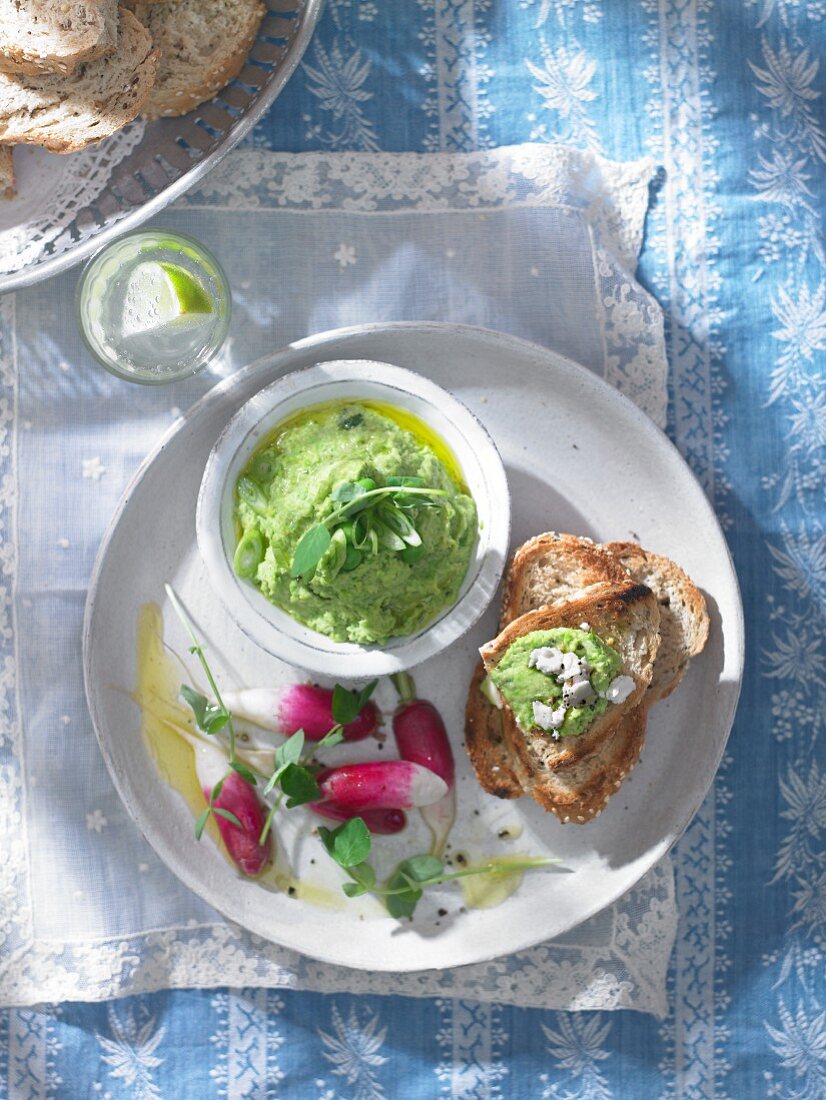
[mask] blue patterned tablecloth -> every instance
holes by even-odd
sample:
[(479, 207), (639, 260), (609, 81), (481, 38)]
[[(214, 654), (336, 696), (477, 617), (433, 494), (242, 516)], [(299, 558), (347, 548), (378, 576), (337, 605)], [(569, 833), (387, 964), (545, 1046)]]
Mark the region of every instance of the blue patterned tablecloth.
[(826, 509), (824, 502), (826, 435), (826, 262), (822, 218), (826, 173), (826, 1), (814, 0), (424, 0), (405, 4), (331, 0), (302, 68), (251, 141), (269, 149), (460, 151), (524, 141), (568, 141), (625, 161), (649, 153), (660, 166), (641, 271), (666, 309), (671, 372), (669, 430), (706, 488), (728, 533), (746, 603), (749, 658), (739, 717), (715, 787), (675, 852), (681, 925), (671, 971), (667, 1021), (631, 1013), (560, 1013), (439, 1001), (256, 990), (174, 992), (113, 1002), (0, 1012), (0, 1093), (15, 1098), (273, 1098), (327, 1100), (512, 1097), (557, 1100), (656, 1097), (769, 1097), (810, 1100), (826, 1095), (826, 765), (823, 730), (826, 713)]

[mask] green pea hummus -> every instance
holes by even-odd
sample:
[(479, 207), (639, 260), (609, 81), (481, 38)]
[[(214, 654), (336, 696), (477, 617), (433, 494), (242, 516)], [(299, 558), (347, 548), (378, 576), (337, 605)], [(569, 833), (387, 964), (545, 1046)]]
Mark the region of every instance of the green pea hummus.
[(557, 709), (562, 700), (563, 687), (555, 677), (529, 665), (532, 651), (546, 647), (554, 647), (588, 660), (590, 667), (589, 680), (598, 697), (591, 705), (569, 707), (557, 732), (561, 737), (582, 734), (595, 718), (604, 713), (609, 703), (598, 694), (604, 692), (621, 669), (621, 660), (618, 654), (594, 633), (572, 628), (561, 627), (542, 631), (534, 631), (519, 638), (508, 648), (500, 662), (490, 674), (490, 678), (512, 711), (519, 727), (524, 731), (537, 728), (533, 710), (534, 700)]
[[(428, 444), (428, 430), (402, 411), (397, 414), (406, 426), (366, 403), (333, 402), (311, 408), (281, 427), (267, 444), (254, 455), (239, 479), (235, 513), (239, 532), (239, 553), (250, 547), (242, 572), (271, 602), (305, 625), (335, 640), (363, 644), (384, 644), (390, 637), (415, 633), (456, 600), (473, 552), (478, 523), (475, 503), (459, 480), (458, 470), (447, 469), (453, 457), (436, 437)], [(345, 558), (342, 531), (313, 569), (298, 577), (290, 576), (294, 555), (301, 537), (316, 524), (323, 524), (342, 505), (332, 494), (344, 484), (370, 479), (380, 488), (400, 478), (420, 479), (423, 485), (440, 493), (428, 502), (410, 495), (405, 514), (422, 542), (406, 554), (386, 545), (370, 546)]]

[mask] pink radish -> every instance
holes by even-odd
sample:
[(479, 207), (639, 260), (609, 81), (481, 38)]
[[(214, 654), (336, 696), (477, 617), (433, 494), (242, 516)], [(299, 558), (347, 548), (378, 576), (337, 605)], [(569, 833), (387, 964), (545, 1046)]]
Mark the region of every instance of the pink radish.
[(269, 834), (262, 846), (258, 842), (266, 820), (266, 811), (251, 784), (229, 768), (225, 753), (219, 746), (180, 732), (192, 746), (195, 754), (196, 773), (207, 803), (216, 784), (226, 776), (220, 792), (212, 807), (230, 811), (241, 823), (241, 828), (219, 815), (214, 815), (223, 842), (229, 855), (244, 874), (253, 877), (259, 875), (270, 861), (272, 854), (272, 840)]
[(416, 698), (414, 682), (408, 673), (402, 672), (391, 676), (401, 701), (393, 717), (393, 728), (400, 755), (404, 759), (428, 768), (441, 777), (449, 789), (442, 799), (421, 809), (421, 814), (433, 837), (431, 854), (441, 856), (456, 815), (456, 798), (454, 786), (455, 764), (453, 753), (442, 718), (432, 703)]
[(447, 785), (444, 780), (428, 769), (408, 761), (377, 761), (346, 765), (319, 773), (317, 779), (325, 802), (330, 801), (354, 815), (369, 809), (408, 809), (436, 802), (447, 793)]
[[(301, 683), (290, 685), (282, 689), (256, 688), (224, 693), (224, 703), (233, 715), (266, 729), (290, 735), (302, 728), (308, 741), (320, 741), (336, 723), (332, 711), (333, 692), (318, 685)], [(368, 701), (356, 719), (343, 727), (345, 741), (355, 741), (363, 739), (375, 733), (379, 724), (379, 713), (373, 701)]]
[(355, 816), (361, 817), (372, 834), (389, 835), (395, 834), (403, 830), (407, 823), (406, 815), (402, 809), (363, 810), (356, 814), (350, 809), (346, 809), (330, 802), (309, 804), (309, 808), (319, 815), (337, 821), (346, 821)]

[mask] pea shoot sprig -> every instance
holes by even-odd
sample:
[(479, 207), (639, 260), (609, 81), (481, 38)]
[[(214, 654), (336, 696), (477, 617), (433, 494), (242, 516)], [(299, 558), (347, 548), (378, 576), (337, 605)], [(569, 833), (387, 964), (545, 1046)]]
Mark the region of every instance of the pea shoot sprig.
[(370, 477), (339, 484), (332, 493), (332, 499), (337, 505), (321, 522), (313, 525), (304, 532), (295, 549), (290, 570), (291, 577), (309, 580), (324, 555), (333, 547), (332, 568), (335, 574), (354, 570), (368, 554), (376, 555), (380, 547), (396, 551), (408, 564), (418, 560), (425, 554), (422, 539), (413, 521), (416, 508), (436, 506), (440, 498), (448, 495), (447, 491), (425, 486), (422, 477), (389, 477), (381, 487)]
[[(189, 652), (198, 658), (215, 700), (212, 704), (206, 697), (187, 684), (181, 685), (180, 693), (192, 710), (198, 729), (209, 735), (215, 735), (225, 730), (228, 738), (228, 767), (254, 786), (257, 780), (251, 769), (238, 758), (236, 750), (236, 737), (232, 715), (224, 703), (201, 644), (196, 637), (189, 618), (171, 586), (166, 584), (166, 593), (175, 612), (190, 638)], [(199, 816), (195, 825), (196, 839), (200, 840), (207, 823), (211, 817), (216, 815), (224, 818), (240, 828), (242, 822), (229, 810), (215, 805), (227, 778), (228, 773), (211, 788), (207, 807)]]
[(323, 797), (315, 777), (321, 766), (312, 762), (318, 749), (335, 746), (344, 739), (344, 726), (356, 719), (372, 695), (379, 681), (373, 680), (361, 690), (349, 690), (337, 683), (333, 689), (332, 711), (335, 724), (321, 740), (312, 743), (309, 751), (305, 753), (305, 733), (300, 729), (275, 750), (273, 770), (263, 789), (263, 795), (268, 795), (278, 787), (279, 792), (269, 812), (259, 840), (260, 845), (264, 843), (271, 828), (276, 813), (285, 800), (287, 809), (313, 802)]
[[(288, 809), (320, 799), (321, 793), (315, 777), (321, 766), (313, 761), (318, 750), (336, 745), (344, 739), (344, 726), (356, 720), (375, 690), (378, 681), (374, 680), (361, 689), (350, 690), (337, 683), (333, 689), (332, 712), (335, 724), (321, 740), (312, 743), (305, 753), (305, 733), (300, 729), (274, 750), (273, 770), (269, 776), (250, 767), (239, 758), (236, 747), (236, 734), (231, 712), (225, 705), (201, 643), (197, 639), (190, 620), (171, 586), (166, 584), (166, 593), (176, 614), (182, 623), (191, 641), (189, 652), (196, 656), (203, 670), (215, 701), (210, 703), (207, 697), (188, 684), (181, 684), (180, 694), (192, 710), (197, 727), (202, 733), (212, 736), (225, 732), (227, 736), (228, 766), (255, 788), (260, 778), (265, 784), (262, 792), (265, 797), (278, 789), (274, 804), (270, 809), (258, 842), (263, 846), (270, 831), (275, 814), (284, 802)], [(197, 819), (195, 828), (196, 838), (200, 840), (210, 816), (219, 815), (241, 828), (241, 823), (231, 811), (215, 805), (228, 776), (228, 771), (211, 789), (207, 807)]]
[(401, 862), (385, 884), (379, 884), (374, 867), (367, 862), (372, 846), (372, 837), (363, 820), (356, 816), (334, 829), (319, 826), (318, 833), (328, 854), (347, 874), (350, 879), (341, 885), (346, 897), (353, 898), (369, 893), (382, 898), (389, 914), (395, 918), (412, 917), (419, 902), (428, 887), (475, 875), (486, 874), (499, 876), (552, 866), (559, 861), (546, 857), (494, 858), (458, 871), (446, 871), (444, 861), (432, 855), (419, 855), (408, 858)]

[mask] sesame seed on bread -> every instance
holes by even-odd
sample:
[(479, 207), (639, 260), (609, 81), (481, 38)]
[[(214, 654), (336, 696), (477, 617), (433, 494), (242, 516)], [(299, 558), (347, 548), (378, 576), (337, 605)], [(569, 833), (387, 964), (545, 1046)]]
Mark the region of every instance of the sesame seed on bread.
[(156, 83), (143, 112), (148, 118), (184, 115), (219, 92), (243, 69), (266, 9), (261, 0), (172, 0), (163, 4), (146, 0), (129, 0), (132, 10), (149, 31), (160, 54)]
[(0, 6), (0, 71), (36, 75), (46, 72), (68, 74), (79, 64), (113, 53), (117, 46), (118, 24), (117, 0), (8, 0)]

